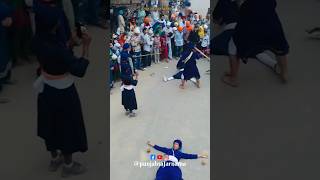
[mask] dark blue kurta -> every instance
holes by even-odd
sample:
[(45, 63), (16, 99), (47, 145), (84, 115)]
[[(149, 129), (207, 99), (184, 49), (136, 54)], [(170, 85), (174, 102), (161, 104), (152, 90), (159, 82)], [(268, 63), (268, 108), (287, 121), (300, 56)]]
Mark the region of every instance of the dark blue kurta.
[(125, 51), (122, 51), (120, 54), (120, 61), (121, 71), (121, 75), (125, 74), (130, 75), (132, 76), (134, 71), (134, 68), (132, 71), (132, 69), (129, 62), (129, 58), (131, 58), (131, 54), (130, 56), (129, 52)]
[[(122, 105), (123, 105), (125, 110), (130, 110), (130, 111), (138, 109), (137, 104), (135, 93), (134, 89), (129, 90), (124, 88), (122, 92)], [(128, 62), (123, 61), (121, 64), (121, 77), (123, 85), (129, 85), (136, 86), (138, 82), (138, 81), (133, 79), (133, 75), (132, 72), (131, 67)]]
[[(213, 18), (218, 21), (218, 20), (222, 20), (219, 24), (223, 25), (224, 24), (237, 23), (239, 18), (239, 8), (237, 2), (229, 0), (219, 0), (214, 10), (213, 14)], [(228, 50), (229, 46), (229, 42), (235, 31), (234, 29), (228, 29), (214, 37), (211, 42), (210, 45), (211, 53), (215, 55), (229, 55), (229, 51)]]
[(276, 0), (246, 0), (242, 5), (240, 9), (240, 18), (235, 30), (236, 30), (233, 37), (235, 44), (237, 48), (237, 53), (240, 58), (245, 58), (254, 57), (258, 54), (266, 50), (271, 50), (277, 55), (286, 55), (289, 51), (289, 46), (287, 41), (279, 18), (276, 12), (276, 8), (277, 4)]
[[(160, 166), (158, 170), (156, 176), (156, 180), (182, 180), (182, 173), (180, 168), (178, 167), (180, 166)], [(178, 160), (179, 162), (181, 158), (182, 159), (197, 159), (198, 157), (198, 155), (194, 154), (188, 154), (184, 153), (179, 150), (174, 150), (169, 148), (161, 147), (157, 145), (155, 145), (154, 148), (159, 151), (164, 153), (167, 155), (175, 156)], [(169, 162), (171, 161), (166, 161)]]
[[(183, 74), (184, 78), (184, 80), (190, 80), (192, 78), (200, 79), (201, 76), (200, 75), (199, 71), (197, 67), (197, 60), (201, 58), (200, 54), (196, 52), (193, 52), (193, 54), (191, 58), (185, 63), (184, 68)], [(185, 59), (190, 55), (191, 51), (185, 51), (182, 55), (181, 59)]]
[[(88, 150), (86, 132), (83, 118), (81, 105), (78, 93), (74, 85), (71, 86), (65, 89), (57, 89), (48, 85), (45, 85), (43, 92), (38, 95), (38, 135), (45, 140), (48, 151), (60, 150), (64, 153), (70, 154), (77, 152), (84, 152)], [(83, 58), (76, 58), (63, 44), (59, 38), (55, 35), (46, 34), (41, 36), (36, 36), (34, 40), (34, 50), (41, 67), (44, 71), (52, 75), (60, 75), (68, 73), (78, 77), (82, 77), (85, 75), (89, 62), (89, 61)]]
[(60, 12), (60, 20), (59, 22), (60, 24), (59, 26), (57, 35), (58, 39), (66, 45), (69, 40), (70, 40), (71, 36), (71, 28), (74, 28), (69, 26), (68, 20), (63, 9), (56, 4), (52, 3), (46, 3), (42, 2), (39, 0), (34, 0), (33, 11), (34, 9), (35, 14), (36, 34), (39, 34), (46, 33), (46, 30), (44, 30), (42, 25), (39, 23), (38, 22), (38, 14), (45, 13), (49, 9), (53, 8)]
[(237, 4), (237, 2), (229, 0), (219, 0), (213, 12), (213, 19), (217, 21), (220, 20), (222, 21), (218, 24), (227, 24), (235, 22), (237, 22), (239, 17), (239, 8)]

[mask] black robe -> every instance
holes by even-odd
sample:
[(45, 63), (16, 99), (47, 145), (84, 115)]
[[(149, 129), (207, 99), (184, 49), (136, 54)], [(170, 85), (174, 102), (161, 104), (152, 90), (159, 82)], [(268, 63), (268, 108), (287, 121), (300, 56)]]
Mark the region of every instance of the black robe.
[(289, 51), (289, 46), (287, 41), (279, 18), (276, 12), (276, 8), (277, 4), (276, 0), (246, 0), (242, 5), (240, 9), (240, 18), (236, 27), (235, 32), (233, 39), (237, 48), (238, 57), (245, 59), (250, 57), (254, 57), (258, 54), (266, 50), (271, 50), (277, 55), (286, 55)]
[[(237, 23), (239, 19), (239, 7), (237, 3), (237, 2), (229, 0), (219, 0), (213, 12), (213, 19), (220, 22), (218, 23), (221, 25), (225, 25), (233, 23)], [(215, 55), (229, 55), (228, 46), (229, 48), (229, 42), (234, 33), (235, 29), (228, 29), (213, 38), (210, 44), (211, 53)]]
[[(122, 95), (122, 104), (125, 110), (130, 110), (128, 111), (137, 110), (137, 108), (138, 110), (136, 97), (134, 89), (131, 89), (129, 90), (125, 88), (123, 88)], [(131, 68), (129, 64), (127, 63), (123, 63), (121, 67), (122, 68), (121, 77), (123, 85), (128, 85), (137, 86), (138, 81), (133, 79), (133, 76)]]
[[(77, 152), (84, 152), (88, 149), (86, 132), (80, 100), (75, 85), (73, 85), (65, 89), (58, 89), (45, 84), (43, 92), (38, 95), (38, 136), (44, 139), (48, 151), (53, 151), (60, 150), (66, 154), (71, 154)], [(34, 50), (41, 67), (44, 71), (52, 75), (60, 75), (68, 73), (78, 77), (83, 77), (89, 64), (89, 60), (82, 58), (76, 58), (55, 35), (50, 34), (44, 35), (40, 36), (36, 36), (34, 40)]]
[(217, 21), (221, 20), (220, 25), (225, 24), (234, 23), (232, 22), (237, 22), (239, 18), (239, 9), (238, 5), (235, 1), (227, 0), (219, 0), (212, 14), (215, 21)]

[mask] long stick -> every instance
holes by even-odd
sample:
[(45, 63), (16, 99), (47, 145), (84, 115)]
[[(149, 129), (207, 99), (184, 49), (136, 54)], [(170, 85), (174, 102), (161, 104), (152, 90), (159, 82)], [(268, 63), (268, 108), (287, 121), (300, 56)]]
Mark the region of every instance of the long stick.
[(131, 56), (134, 58), (147, 56), (159, 54), (160, 55), (162, 53), (155, 53), (153, 54), (148, 54), (137, 56)]
[(195, 47), (194, 49), (197, 51), (207, 59), (209, 60), (211, 59), (202, 52), (202, 51)]

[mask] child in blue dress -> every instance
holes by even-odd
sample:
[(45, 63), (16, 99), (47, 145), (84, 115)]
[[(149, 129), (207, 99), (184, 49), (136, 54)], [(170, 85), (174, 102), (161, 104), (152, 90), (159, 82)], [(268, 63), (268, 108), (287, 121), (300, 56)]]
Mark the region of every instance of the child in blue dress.
[[(155, 180), (182, 180), (182, 174), (181, 170), (178, 165), (181, 158), (182, 159), (190, 159), (207, 158), (207, 156), (205, 155), (191, 154), (184, 153), (181, 151), (182, 147), (182, 141), (180, 140), (174, 140), (172, 148), (167, 148), (163, 147), (153, 144), (149, 141), (147, 143), (148, 145), (161, 152), (165, 153), (165, 157), (164, 161), (166, 164), (166, 166), (161, 166), (157, 171)], [(168, 166), (167, 167), (168, 164), (172, 164)]]
[(137, 109), (137, 103), (134, 88), (137, 85), (138, 81), (138, 74), (134, 68), (131, 56), (129, 53), (130, 49), (130, 45), (127, 43), (123, 45), (123, 50), (121, 53), (121, 76), (122, 84), (121, 88), (122, 94), (122, 105), (123, 105), (127, 115), (130, 117), (135, 117), (136, 115), (137, 114), (133, 111)]

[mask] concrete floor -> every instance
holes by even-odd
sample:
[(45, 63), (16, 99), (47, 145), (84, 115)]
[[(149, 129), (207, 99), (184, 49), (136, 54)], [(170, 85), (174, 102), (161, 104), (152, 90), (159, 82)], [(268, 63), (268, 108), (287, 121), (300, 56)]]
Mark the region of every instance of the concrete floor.
[[(112, 91), (111, 100), (111, 119), (111, 147), (110, 151), (111, 163), (111, 179), (132, 180), (152, 180), (155, 176), (157, 168), (138, 168), (133, 166), (134, 161), (150, 161), (146, 143), (149, 140), (156, 144), (167, 147), (171, 147), (173, 140), (177, 138), (182, 140), (184, 144), (183, 151), (189, 153), (210, 153), (210, 76), (204, 72), (209, 69), (209, 62), (205, 60), (201, 60), (197, 63), (202, 76), (200, 89), (196, 88), (194, 84), (190, 82), (185, 90), (180, 90), (179, 85), (180, 81), (176, 80), (168, 82), (162, 82), (163, 75), (173, 75), (176, 71), (175, 67), (177, 61), (157, 64), (146, 70), (140, 73), (139, 82), (136, 91), (138, 106), (137, 117), (133, 118), (129, 118), (125, 116), (121, 101), (120, 85), (118, 82)], [(183, 160), (181, 161), (187, 163), (187, 167), (182, 167), (183, 177), (187, 180), (199, 179), (206, 180), (210, 180), (210, 167), (209, 160), (205, 160), (206, 166), (201, 165), (202, 160)], [(158, 154), (159, 152), (152, 150), (151, 154)]]
[(319, 94), (320, 90), (319, 79), (320, 52), (319, 51), (320, 41), (307, 38), (305, 29), (319, 25), (320, 7), (320, 2), (313, 0), (278, 0), (278, 12), (291, 47), (291, 51), (288, 57), (289, 61), (289, 81), (287, 85), (281, 84), (275, 75), (267, 68), (254, 60), (250, 61), (247, 65), (241, 64), (240, 77), (240, 87), (235, 89), (221, 83), (220, 78), (228, 66), (227, 57), (214, 57), (215, 66), (213, 72), (212, 99), (211, 104), (214, 129), (211, 129), (214, 149), (214, 169), (214, 179), (221, 179), (226, 180), (237, 179), (256, 180), (261, 179), (265, 180), (290, 179), (319, 179), (318, 164), (320, 147), (318, 142), (319, 134)]

